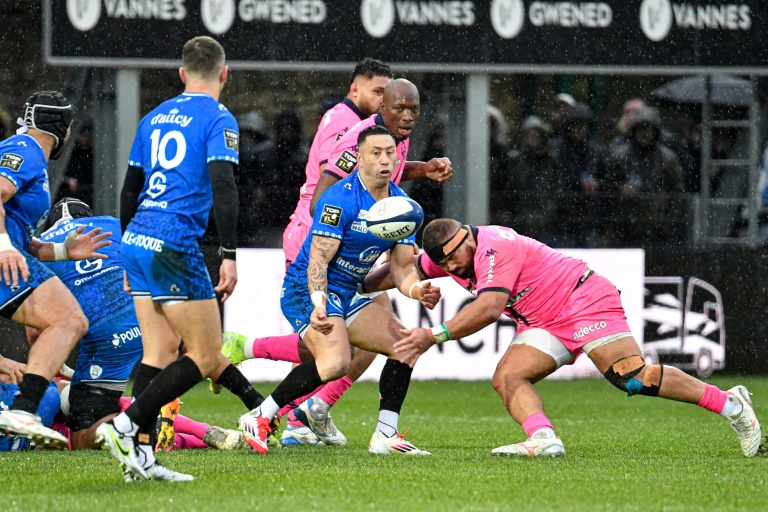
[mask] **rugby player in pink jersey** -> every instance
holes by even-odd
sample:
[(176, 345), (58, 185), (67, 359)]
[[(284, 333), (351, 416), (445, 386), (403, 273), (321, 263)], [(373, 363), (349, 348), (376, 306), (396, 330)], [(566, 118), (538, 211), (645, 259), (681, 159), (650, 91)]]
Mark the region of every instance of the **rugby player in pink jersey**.
[[(533, 239), (521, 235), (509, 228), (497, 226), (463, 226), (453, 219), (438, 219), (428, 224), (423, 233), (424, 253), (418, 256), (418, 269), (423, 279), (449, 276), (478, 298), (445, 323), (431, 328), (404, 329), (405, 338), (396, 344), (396, 349), (425, 351), (435, 344), (470, 335), (497, 321), (502, 314), (516, 320), (518, 328), (510, 346), (496, 368), (492, 383), (514, 420), (521, 424), (528, 438), (525, 442), (495, 448), (491, 454), (521, 456), (562, 456), (566, 449), (545, 413), (542, 399), (532, 385), (585, 353), (610, 383), (632, 396), (637, 394), (696, 404), (728, 419), (738, 435), (744, 456), (755, 456), (761, 440), (761, 428), (753, 409), (749, 391), (740, 385), (726, 391), (700, 381), (674, 367), (646, 364), (628, 326), (618, 291), (606, 278), (590, 270), (583, 261), (566, 256)], [(385, 289), (389, 285), (380, 270), (366, 276), (365, 289)]]
[[(393, 77), (391, 69), (383, 62), (368, 57), (357, 63), (351, 75), (348, 94), (345, 99), (326, 112), (320, 122), (311, 146), (306, 167), (306, 180), (301, 189), (298, 203), (283, 236), (283, 244), (286, 268), (294, 261), (308, 233), (313, 221), (310, 206), (315, 189), (326, 167), (334, 144), (356, 124), (374, 114), (380, 107), (384, 90)], [(302, 345), (298, 334), (250, 339), (236, 332), (225, 332), (223, 338), (222, 351), (234, 365), (253, 358), (281, 360), (298, 364), (312, 358), (311, 353)], [(356, 358), (359, 364), (353, 364), (349, 375), (323, 385), (316, 393), (315, 404), (321, 406), (334, 404), (369, 365), (376, 355), (359, 352)], [(311, 430), (295, 419), (292, 411), (299, 403), (294, 403), (281, 410), (278, 418), (289, 412), (288, 425), (282, 434), (281, 443), (285, 445), (324, 445)], [(331, 434), (327, 439), (337, 444), (346, 444), (346, 438), (335, 426), (328, 415), (327, 431)], [(330, 185), (325, 184), (323, 190)]]

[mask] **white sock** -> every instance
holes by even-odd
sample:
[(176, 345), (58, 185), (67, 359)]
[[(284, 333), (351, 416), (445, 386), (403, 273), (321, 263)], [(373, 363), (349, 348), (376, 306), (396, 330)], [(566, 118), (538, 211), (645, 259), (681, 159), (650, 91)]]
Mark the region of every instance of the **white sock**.
[(136, 424), (123, 412), (117, 416), (113, 419), (113, 423), (116, 429), (121, 433), (129, 437), (135, 436), (138, 432), (139, 426)]
[(149, 468), (155, 462), (154, 451), (152, 446), (147, 444), (140, 444), (136, 447), (138, 448), (138, 456), (140, 463), (144, 469)]
[(741, 401), (732, 395), (728, 395), (726, 402), (720, 414), (722, 416), (726, 418), (730, 418), (741, 413), (743, 408)]
[(259, 407), (260, 411), (260, 415), (265, 417), (271, 420), (277, 413), (280, 409), (270, 394), (266, 399)]
[(318, 420), (326, 418), (331, 406), (322, 400), (316, 397), (311, 397), (312, 403), (310, 408), (310, 412), (314, 419)]
[(380, 410), (377, 427), (377, 431), (384, 435), (386, 437), (392, 437), (397, 433), (399, 414), (388, 410)]
[(530, 437), (533, 439), (554, 439), (557, 437), (553, 429), (547, 428), (541, 428), (532, 433)]
[(255, 339), (249, 339), (249, 340), (245, 342), (243, 350), (245, 358), (248, 359), (254, 359), (255, 357), (253, 351), (253, 346), (255, 342)]

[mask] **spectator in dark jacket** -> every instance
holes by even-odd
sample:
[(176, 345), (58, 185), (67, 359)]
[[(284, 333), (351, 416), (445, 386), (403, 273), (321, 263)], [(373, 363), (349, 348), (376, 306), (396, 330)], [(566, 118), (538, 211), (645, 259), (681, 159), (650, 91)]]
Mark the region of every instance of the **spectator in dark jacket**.
[(552, 142), (552, 150), (562, 181), (564, 190), (562, 215), (566, 233), (570, 238), (572, 243), (578, 246), (593, 247), (598, 243), (599, 233), (603, 223), (600, 218), (601, 204), (596, 197), (588, 197), (601, 190), (601, 182), (603, 174), (603, 154), (598, 145), (591, 139), (593, 128), (593, 118), (589, 107), (582, 103), (577, 103), (566, 111), (562, 124), (563, 133)]
[[(434, 180), (422, 179), (414, 180), (410, 194), (411, 198), (421, 205), (424, 211), (425, 218), (421, 228), (422, 230), (430, 221), (443, 216), (443, 189), (441, 184)], [(445, 156), (446, 138), (446, 126), (441, 123), (436, 123), (430, 130), (428, 135), (425, 149), (420, 160), (426, 162), (434, 158), (440, 158)]]
[(522, 234), (533, 237), (549, 245), (564, 245), (560, 235), (559, 200), (562, 190), (562, 179), (550, 150), (548, 141), (551, 131), (551, 127), (536, 116), (530, 116), (523, 121), (520, 131), (519, 151), (511, 151), (510, 156), (512, 161), (511, 172), (504, 190), (504, 222)]
[(606, 166), (614, 189), (626, 198), (618, 203), (615, 211), (617, 223), (614, 230), (615, 242), (625, 245), (649, 245), (681, 241), (681, 205), (679, 196), (675, 195), (683, 191), (682, 173), (678, 157), (673, 151), (660, 143), (662, 124), (661, 118), (656, 108), (644, 107), (634, 114), (628, 128), (629, 142), (616, 148), (608, 157)]

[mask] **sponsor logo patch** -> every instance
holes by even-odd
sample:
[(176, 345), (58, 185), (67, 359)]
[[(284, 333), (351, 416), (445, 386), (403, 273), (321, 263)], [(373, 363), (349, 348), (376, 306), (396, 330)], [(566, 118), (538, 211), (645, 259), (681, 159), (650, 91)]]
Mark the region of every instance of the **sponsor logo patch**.
[(0, 157), (0, 167), (8, 168), (15, 172), (18, 172), (23, 163), (24, 158), (16, 154), (10, 153), (6, 153)]
[(580, 328), (579, 330), (575, 332), (573, 336), (573, 340), (577, 340), (582, 338), (590, 333), (607, 328), (607, 323), (604, 321), (600, 321), (588, 326)]
[(320, 223), (335, 227), (339, 225), (341, 216), (343, 211), (340, 207), (329, 205), (324, 205), (320, 221)]
[(348, 150), (344, 150), (340, 156), (335, 163), (336, 167), (350, 174), (355, 168), (357, 164), (357, 160), (354, 154)]
[(237, 153), (239, 150), (239, 135), (236, 131), (225, 129), (224, 134), (226, 147), (233, 150)]

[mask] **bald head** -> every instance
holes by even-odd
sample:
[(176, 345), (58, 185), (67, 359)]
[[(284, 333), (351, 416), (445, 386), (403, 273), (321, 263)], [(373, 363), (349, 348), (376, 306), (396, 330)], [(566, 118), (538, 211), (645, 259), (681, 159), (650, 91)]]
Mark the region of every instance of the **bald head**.
[(400, 78), (390, 82), (384, 90), (381, 108), (382, 117), (385, 125), (395, 136), (398, 141), (407, 139), (415, 126), (419, 116), (420, 108), (420, 103), (418, 90), (414, 84), (408, 80)]

